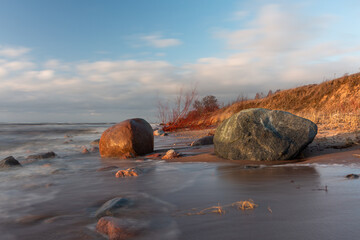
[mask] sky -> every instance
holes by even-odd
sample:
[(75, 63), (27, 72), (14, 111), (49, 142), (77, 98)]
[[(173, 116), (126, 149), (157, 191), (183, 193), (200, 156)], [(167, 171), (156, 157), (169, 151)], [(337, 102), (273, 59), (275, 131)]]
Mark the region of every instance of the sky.
[(260, 0), (247, 1), (235, 0), (184, 0), (180, 1), (162, 0), (120, 0), (0, 0), (0, 122), (118, 122), (129, 118), (140, 117), (156, 123), (159, 102), (172, 104), (181, 89), (185, 92), (196, 87), (200, 99), (207, 95), (215, 95), (220, 102), (225, 104), (239, 96), (252, 98), (258, 92), (266, 93), (270, 90), (286, 89), (307, 84), (318, 83), (360, 71), (360, 17), (358, 13), (360, 1), (344, 0), (325, 1), (321, 0), (304, 1), (280, 0), (276, 1)]

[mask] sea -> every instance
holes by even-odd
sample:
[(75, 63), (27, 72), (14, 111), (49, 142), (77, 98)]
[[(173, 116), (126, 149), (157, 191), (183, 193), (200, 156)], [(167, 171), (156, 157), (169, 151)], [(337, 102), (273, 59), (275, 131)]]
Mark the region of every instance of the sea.
[[(83, 123), (79, 124), (59, 123), (46, 123), (42, 124), (0, 124), (0, 160), (13, 155), (23, 166), (0, 171), (0, 240), (53, 239), (108, 239), (97, 232), (95, 212), (107, 201), (116, 197), (134, 199), (137, 203), (135, 208), (123, 213), (122, 218), (129, 218), (146, 225), (146, 229), (131, 239), (295, 239), (354, 239), (360, 235), (358, 224), (360, 220), (360, 180), (350, 180), (343, 177), (350, 173), (360, 173), (360, 165), (322, 164), (297, 164), (250, 168), (234, 164), (216, 163), (193, 163), (167, 162), (160, 160), (131, 159), (125, 160), (101, 158), (97, 151), (86, 154), (82, 153), (83, 148), (92, 148), (91, 142), (100, 138), (102, 132), (115, 123)], [(174, 148), (181, 152), (188, 148), (192, 138), (180, 138), (172, 134), (164, 137), (155, 136), (155, 150), (159, 151)], [(145, 171), (139, 177), (127, 178), (115, 178), (116, 170), (137, 167)], [(55, 158), (29, 161), (26, 156), (50, 151), (57, 153)], [(242, 210), (238, 208), (240, 201), (252, 201), (256, 207), (251, 210)], [(159, 125), (152, 124), (154, 129)]]

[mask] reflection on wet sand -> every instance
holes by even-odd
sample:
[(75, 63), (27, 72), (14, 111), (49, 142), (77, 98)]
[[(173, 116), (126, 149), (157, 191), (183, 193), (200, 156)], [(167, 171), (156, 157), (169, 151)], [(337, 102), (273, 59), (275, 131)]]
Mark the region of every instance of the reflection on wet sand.
[(314, 182), (318, 182), (319, 175), (315, 167), (311, 166), (278, 166), (266, 167), (255, 165), (248, 165), (244, 166), (234, 165), (227, 165), (223, 166), (217, 166), (217, 172), (220, 179), (246, 184), (248, 182), (261, 181), (265, 182), (270, 181), (279, 181), (283, 180), (294, 181), (299, 178), (303, 180), (307, 179)]

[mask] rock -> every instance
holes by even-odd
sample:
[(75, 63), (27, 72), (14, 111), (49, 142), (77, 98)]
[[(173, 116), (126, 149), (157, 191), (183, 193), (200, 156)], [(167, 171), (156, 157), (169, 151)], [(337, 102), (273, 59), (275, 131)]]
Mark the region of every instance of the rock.
[(192, 142), (191, 145), (192, 146), (196, 146), (209, 145), (213, 144), (213, 140), (214, 136), (208, 136), (204, 137)]
[(359, 177), (359, 175), (357, 174), (349, 174), (345, 177), (348, 179), (358, 179)]
[(106, 130), (102, 135), (100, 139), (99, 146), (100, 153), (101, 157), (116, 157), (123, 158), (134, 157), (140, 155), (144, 155), (153, 152), (154, 144), (154, 140), (153, 131), (149, 123), (142, 119), (137, 118), (133, 119), (126, 120), (111, 127)]
[(3, 168), (8, 168), (12, 167), (21, 166), (21, 164), (12, 156), (10, 156), (0, 161), (0, 169)]
[(82, 152), (81, 150), (82, 154), (88, 154), (89, 152), (89, 151), (86, 147), (82, 147)]
[(129, 168), (125, 170), (120, 170), (117, 172), (115, 176), (118, 178), (122, 178), (127, 177), (137, 176), (143, 172), (138, 168)]
[(309, 120), (305, 119), (284, 111), (270, 110), (259, 108), (244, 110), (234, 115), (220, 124), (216, 130), (214, 138), (214, 149), (216, 154), (221, 157), (233, 160), (251, 160), (258, 161), (287, 160), (296, 157), (308, 144), (312, 142), (317, 133), (317, 126)]
[(146, 228), (146, 224), (141, 222), (137, 220), (126, 218), (127, 219), (122, 218), (122, 219), (111, 217), (102, 217), (98, 222), (96, 228), (97, 231), (103, 234), (108, 235), (109, 239), (110, 240), (120, 240), (129, 239), (134, 237), (138, 235)]
[(164, 160), (172, 159), (177, 158), (181, 156), (181, 154), (180, 154), (174, 150), (173, 149), (169, 149), (171, 150), (168, 150), (164, 156), (161, 158)]
[(155, 136), (160, 136), (166, 133), (162, 130), (160, 129), (158, 129), (154, 131), (153, 134)]
[(53, 158), (57, 155), (55, 153), (51, 151), (52, 152), (41, 153), (33, 155), (30, 155), (25, 158), (29, 160), (31, 159), (35, 160), (42, 159)]
[(100, 141), (100, 139), (97, 139), (93, 141), (89, 144), (93, 146), (98, 146)]
[(106, 202), (96, 211), (95, 216), (96, 218), (100, 218), (106, 216), (113, 216), (117, 213), (115, 212), (121, 208), (126, 208), (130, 207), (134, 205), (133, 201), (130, 200), (125, 198), (120, 197), (116, 197)]

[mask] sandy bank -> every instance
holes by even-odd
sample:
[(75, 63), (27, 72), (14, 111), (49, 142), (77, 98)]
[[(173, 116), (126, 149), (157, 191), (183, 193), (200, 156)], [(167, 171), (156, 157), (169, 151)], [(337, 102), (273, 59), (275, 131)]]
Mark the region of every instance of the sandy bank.
[[(167, 160), (170, 162), (218, 162), (245, 165), (273, 165), (293, 163), (304, 164), (310, 163), (333, 164), (345, 164), (360, 163), (360, 132), (344, 133), (333, 130), (320, 131), (313, 142), (299, 155), (297, 159), (286, 161), (274, 161), (268, 162), (264, 161), (258, 162), (242, 160), (229, 160), (221, 158), (215, 155), (213, 145), (197, 147), (187, 147), (179, 148), (178, 151), (183, 154), (183, 157)], [(213, 133), (215, 129), (206, 129), (204, 130), (194, 130), (192, 131), (188, 130), (171, 133), (171, 135), (181, 139), (189, 144), (196, 139), (206, 136), (210, 133)], [(164, 153), (167, 150), (159, 150), (160, 153)], [(170, 149), (173, 146), (169, 146)]]

